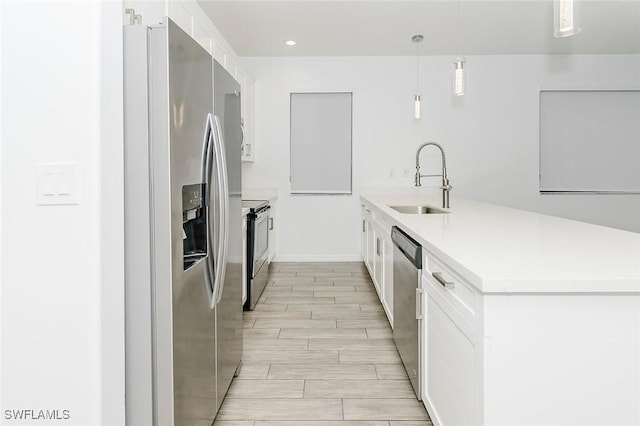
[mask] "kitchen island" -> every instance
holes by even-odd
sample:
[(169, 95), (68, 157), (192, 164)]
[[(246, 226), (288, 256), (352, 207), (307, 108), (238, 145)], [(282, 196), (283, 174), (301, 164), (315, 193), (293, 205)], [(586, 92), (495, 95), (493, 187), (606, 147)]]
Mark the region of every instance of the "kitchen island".
[(440, 191), (409, 188), (405, 191), (389, 190), (361, 190), (363, 256), (392, 325), (394, 313), (389, 309), (393, 275), (389, 231), (391, 226), (398, 226), (423, 246), (422, 295), (419, 301), (424, 319), (421, 328), (422, 368), (422, 399), (436, 425), (640, 425), (640, 234), (535, 213), (452, 197), (449, 212), (421, 215), (400, 213), (389, 206), (426, 205), (441, 208)]

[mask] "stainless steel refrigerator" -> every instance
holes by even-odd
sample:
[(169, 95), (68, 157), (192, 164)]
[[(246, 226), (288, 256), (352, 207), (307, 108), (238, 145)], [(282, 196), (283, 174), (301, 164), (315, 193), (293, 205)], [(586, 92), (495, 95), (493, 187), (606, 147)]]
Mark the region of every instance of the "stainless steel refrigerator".
[(204, 49), (167, 17), (164, 23), (156, 26), (124, 26), (125, 142), (125, 317), (126, 422), (131, 425), (211, 425), (239, 365), (242, 351), (242, 328), (241, 143), (240, 101), (239, 84)]

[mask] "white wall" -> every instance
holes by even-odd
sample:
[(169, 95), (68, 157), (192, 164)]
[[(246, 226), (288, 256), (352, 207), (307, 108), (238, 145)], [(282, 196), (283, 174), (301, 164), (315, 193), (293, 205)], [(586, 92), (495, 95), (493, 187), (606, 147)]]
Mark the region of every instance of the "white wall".
[[(2, 348), (2, 336), (4, 328), (3, 321), (3, 314), (2, 316), (1, 311), (3, 304), (3, 282), (4, 274), (1, 272), (4, 270), (3, 265), (3, 251), (4, 247), (3, 224), (3, 183), (4, 183), (2, 170), (3, 158), (3, 115), (2, 111), (4, 104), (2, 100), (3, 74), (3, 59), (2, 50), (0, 50), (0, 375), (2, 372), (3, 359)], [(3, 21), (4, 9), (1, 2), (0, 4), (0, 24), (1, 26)], [(3, 387), (0, 381), (0, 409), (2, 409), (3, 393)], [(3, 43), (3, 32), (0, 28), (0, 49), (2, 49)]]
[[(428, 140), (440, 142), (446, 149), (449, 176), (453, 186), (451, 207), (455, 210), (455, 197), (465, 197), (568, 217), (604, 225), (640, 232), (640, 195), (564, 196), (540, 196), (538, 192), (538, 93), (541, 88), (606, 88), (626, 86), (640, 87), (640, 55), (602, 56), (467, 56), (467, 94), (462, 99), (451, 96), (451, 73), (453, 57), (422, 57), (420, 82), (423, 104), (423, 120), (413, 120), (412, 100), (415, 89), (415, 57), (361, 57), (245, 58), (242, 62), (256, 80), (256, 162), (243, 165), (243, 180), (246, 187), (278, 187), (278, 210), (277, 259), (285, 260), (359, 259), (359, 211), (358, 188), (373, 186), (411, 186), (413, 180), (415, 150), (419, 143)], [(289, 93), (297, 91), (341, 91), (353, 91), (353, 157), (354, 191), (353, 196), (294, 197), (289, 195)], [(439, 172), (439, 152), (428, 149), (422, 153), (422, 173)]]
[[(2, 213), (0, 227), (2, 232), (1, 267), (2, 288), (1, 313), (2, 318), (1, 413), (3, 424), (40, 424), (53, 422), (12, 420), (6, 410), (41, 410), (68, 411), (68, 425), (124, 424), (124, 414), (122, 204), (122, 3), (117, 1), (101, 2), (58, 1), (24, 2), (1, 2), (2, 80), (1, 187)], [(79, 186), (79, 201), (77, 205), (36, 206), (36, 167), (37, 163), (76, 163)]]

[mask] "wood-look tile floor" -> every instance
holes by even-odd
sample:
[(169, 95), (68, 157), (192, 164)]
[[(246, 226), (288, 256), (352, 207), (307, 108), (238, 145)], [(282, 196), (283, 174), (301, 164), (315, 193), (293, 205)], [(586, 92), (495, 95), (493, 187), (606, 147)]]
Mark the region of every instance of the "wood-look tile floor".
[(269, 282), (254, 311), (244, 313), (243, 368), (232, 384), (213, 426), (432, 426), (422, 402), (416, 399), (393, 342), (391, 329), (364, 264), (359, 263), (273, 263), (270, 269)]

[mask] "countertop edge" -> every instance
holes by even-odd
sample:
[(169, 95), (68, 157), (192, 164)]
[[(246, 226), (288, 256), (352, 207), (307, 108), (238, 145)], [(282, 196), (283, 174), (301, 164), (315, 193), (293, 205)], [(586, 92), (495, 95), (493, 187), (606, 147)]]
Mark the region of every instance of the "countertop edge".
[[(444, 250), (433, 244), (417, 232), (407, 223), (402, 220), (403, 214), (393, 212), (386, 204), (381, 204), (379, 200), (387, 195), (369, 191), (360, 194), (360, 200), (374, 208), (377, 214), (381, 214), (390, 225), (400, 227), (422, 245), (427, 252), (453, 269), (480, 292), (489, 295), (534, 293), (539, 294), (574, 294), (578, 293), (587, 294), (640, 294), (640, 279), (592, 279), (581, 277), (572, 278), (542, 279), (513, 278), (509, 277), (499, 278), (489, 278), (483, 277), (468, 268), (460, 261), (451, 256)], [(501, 206), (494, 205), (499, 209)]]
[(257, 188), (242, 188), (242, 200), (266, 200), (272, 202), (277, 201), (278, 195), (278, 190), (275, 188)]

